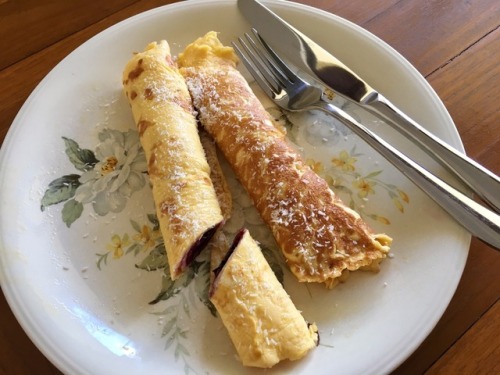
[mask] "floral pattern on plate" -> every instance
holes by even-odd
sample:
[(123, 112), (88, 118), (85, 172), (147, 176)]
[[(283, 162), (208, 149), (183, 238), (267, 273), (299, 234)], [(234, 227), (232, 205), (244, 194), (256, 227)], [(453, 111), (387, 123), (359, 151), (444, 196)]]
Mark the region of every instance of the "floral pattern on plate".
[[(50, 182), (41, 200), (41, 211), (50, 206), (64, 203), (61, 212), (61, 218), (68, 228), (80, 218), (85, 208), (92, 210), (97, 218), (122, 212), (135, 192), (150, 188), (147, 179), (147, 165), (145, 155), (140, 143), (138, 133), (134, 130), (123, 131), (105, 128), (96, 134), (99, 142), (94, 150), (81, 148), (75, 140), (63, 136), (66, 155), (78, 173), (66, 174)], [(161, 333), (165, 350), (172, 350), (176, 361), (182, 361), (184, 374), (199, 373), (191, 361), (192, 356), (189, 344), (191, 331), (179, 322), (191, 319), (192, 311), (201, 305), (206, 307), (206, 312), (217, 318), (217, 312), (208, 298), (210, 279), (210, 263), (208, 252), (202, 252), (179, 279), (172, 281), (170, 277), (167, 257), (156, 214), (144, 211), (140, 216), (148, 219), (144, 223), (129, 217), (130, 226), (119, 233), (112, 233), (102, 251), (96, 253), (96, 268), (105, 273), (107, 264), (125, 257), (134, 256), (136, 268), (149, 272), (162, 272), (161, 287), (156, 296), (151, 296), (149, 304), (161, 307), (151, 312), (162, 325)], [(370, 211), (368, 202), (373, 196), (382, 199), (383, 194), (402, 214), (410, 200), (408, 194), (396, 186), (383, 180), (382, 169), (364, 171), (359, 161), (366, 157), (350, 138), (351, 134), (344, 126), (320, 112), (289, 113), (269, 105), (267, 109), (275, 119), (277, 124), (285, 130), (292, 145), (304, 155), (307, 164), (328, 182), (330, 186), (352, 208), (356, 210), (364, 217), (385, 225), (390, 225), (389, 218)], [(270, 232), (225, 160), (220, 160), (233, 197), (233, 209), (231, 217), (224, 227), (224, 234), (231, 240), (241, 227), (247, 227), (257, 241), (280, 282), (284, 283), (284, 275), (288, 271), (284, 260)], [(332, 347), (325, 343), (321, 344), (326, 347)]]
[(104, 129), (98, 134), (99, 142), (94, 152), (89, 149), (82, 149), (77, 142), (69, 138), (63, 137), (66, 148), (65, 153), (72, 164), (81, 174), (69, 174), (61, 176), (50, 183), (41, 201), (41, 210), (51, 205), (65, 202), (62, 211), (62, 219), (68, 227), (80, 217), (86, 204), (92, 204), (93, 211), (102, 217), (110, 212), (117, 213), (123, 210), (129, 197), (135, 192), (143, 188), (146, 183), (145, 175), (147, 168), (145, 156), (140, 144), (138, 133), (132, 130), (124, 132), (111, 129)]

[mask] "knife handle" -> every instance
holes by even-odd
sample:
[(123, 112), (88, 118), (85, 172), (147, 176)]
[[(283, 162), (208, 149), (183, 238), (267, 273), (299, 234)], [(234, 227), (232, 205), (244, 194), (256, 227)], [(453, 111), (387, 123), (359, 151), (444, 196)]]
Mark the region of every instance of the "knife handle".
[(343, 111), (328, 102), (320, 102), (317, 107), (334, 116), (383, 156), (428, 195), (474, 236), (500, 251), (500, 215), (490, 210), (471, 199), (403, 154)]
[(481, 198), (497, 212), (500, 212), (500, 178), (473, 160), (449, 145), (428, 131), (405, 114), (380, 93), (375, 92), (366, 98), (361, 105), (369, 111), (382, 118), (388, 120), (389, 125), (416, 142), (423, 150), (456, 176), (467, 186)]

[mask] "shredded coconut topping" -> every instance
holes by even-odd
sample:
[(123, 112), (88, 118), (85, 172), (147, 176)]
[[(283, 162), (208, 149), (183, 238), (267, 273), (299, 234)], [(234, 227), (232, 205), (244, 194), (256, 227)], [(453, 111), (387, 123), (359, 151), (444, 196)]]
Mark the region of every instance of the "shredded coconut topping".
[(189, 67), (181, 69), (186, 81), (202, 124), (215, 140), (248, 192), (261, 215), (271, 229), (286, 258), (291, 270), (300, 280), (307, 281), (329, 282), (341, 276), (344, 270), (352, 270), (369, 264), (375, 259), (386, 257), (389, 248), (378, 242), (359, 216), (341, 203), (325, 182), (307, 166), (301, 156), (288, 145), (281, 132), (270, 123), (268, 115), (239, 72), (234, 68), (208, 65), (201, 67)]

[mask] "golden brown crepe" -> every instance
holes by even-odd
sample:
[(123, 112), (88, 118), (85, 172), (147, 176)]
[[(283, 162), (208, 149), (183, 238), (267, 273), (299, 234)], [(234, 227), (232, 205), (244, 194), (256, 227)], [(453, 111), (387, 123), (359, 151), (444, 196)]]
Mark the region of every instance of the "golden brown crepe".
[(268, 368), (285, 359), (294, 360), (300, 359), (318, 344), (319, 337), (316, 326), (305, 321), (276, 277), (257, 244), (251, 237), (247, 230), (242, 230), (235, 238), (234, 242), (225, 259), (215, 271), (215, 280), (211, 287), (209, 295), (211, 301), (216, 308), (229, 334), (243, 365), (257, 367)]
[(324, 181), (307, 165), (301, 157), (287, 142), (284, 134), (273, 125), (268, 114), (236, 67), (237, 59), (232, 48), (222, 45), (215, 32), (210, 32), (188, 46), (178, 58), (181, 73), (185, 78), (201, 123), (214, 139), (242, 183), (262, 217), (270, 228), (285, 257), (290, 268), (299, 281), (324, 283), (331, 288), (350, 271), (368, 267), (375, 268), (380, 260), (386, 257), (391, 238), (384, 234), (374, 234), (358, 214), (343, 204)]
[(169, 46), (166, 41), (148, 44), (144, 52), (135, 54), (126, 66), (123, 75), (124, 89), (131, 106), (148, 163), (148, 170), (161, 231), (164, 239), (172, 279), (177, 279), (215, 233), (222, 223), (223, 219), (210, 174), (210, 170), (198, 135), (197, 124), (190, 96), (183, 78), (179, 73), (171, 58)]

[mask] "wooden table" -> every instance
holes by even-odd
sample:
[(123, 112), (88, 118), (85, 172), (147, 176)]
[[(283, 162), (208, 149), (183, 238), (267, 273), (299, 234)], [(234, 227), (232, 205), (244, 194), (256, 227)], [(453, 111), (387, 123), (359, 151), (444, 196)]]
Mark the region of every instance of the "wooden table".
[[(496, 0), (356, 0), (342, 1), (320, 0), (302, 0), (301, 3), (308, 4), (336, 14), (360, 25), (384, 40), (405, 56), (426, 78), (441, 97), (455, 122), (469, 155), (496, 173), (500, 173), (500, 28), (500, 3)], [(173, 2), (163, 0), (109, 0), (105, 2), (77, 0), (0, 0), (0, 142), (4, 138), (16, 114), (25, 100), (38, 83), (62, 58), (87, 39), (119, 21), (146, 10)], [(454, 297), (442, 318), (429, 336), (414, 353), (393, 373), (398, 374), (491, 374), (500, 372), (500, 253), (473, 238), (465, 271)], [(61, 374), (34, 346), (16, 321), (2, 294), (0, 302), (0, 375)]]

